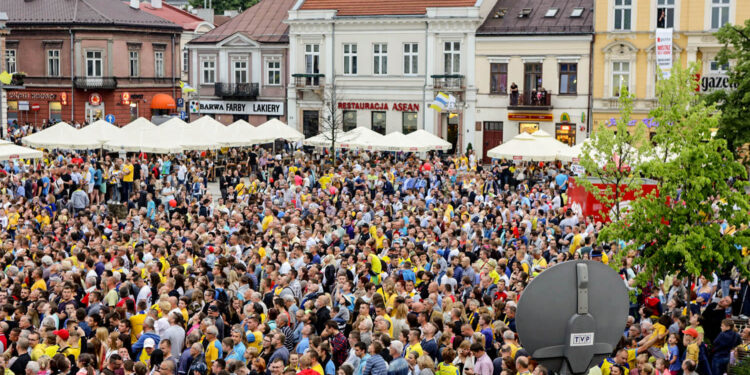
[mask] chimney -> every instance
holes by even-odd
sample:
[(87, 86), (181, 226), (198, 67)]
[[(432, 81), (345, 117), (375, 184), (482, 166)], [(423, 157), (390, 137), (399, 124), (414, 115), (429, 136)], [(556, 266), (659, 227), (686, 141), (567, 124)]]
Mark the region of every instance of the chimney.
[(158, 9), (162, 8), (162, 0), (151, 0), (151, 4), (152, 8)]
[(130, 0), (130, 7), (134, 9), (139, 9), (140, 7), (140, 0)]

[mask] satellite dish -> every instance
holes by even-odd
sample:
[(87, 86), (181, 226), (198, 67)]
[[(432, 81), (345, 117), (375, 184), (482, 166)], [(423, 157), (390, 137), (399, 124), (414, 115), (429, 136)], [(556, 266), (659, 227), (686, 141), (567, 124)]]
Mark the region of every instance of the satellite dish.
[(551, 371), (563, 374), (582, 374), (587, 372), (589, 368), (610, 356), (623, 334), (626, 324), (629, 302), (627, 289), (623, 281), (613, 269), (599, 262), (582, 260), (561, 263), (546, 270), (538, 276), (526, 287), (518, 304), (516, 318), (517, 331), (522, 345), (534, 360), (542, 364)]

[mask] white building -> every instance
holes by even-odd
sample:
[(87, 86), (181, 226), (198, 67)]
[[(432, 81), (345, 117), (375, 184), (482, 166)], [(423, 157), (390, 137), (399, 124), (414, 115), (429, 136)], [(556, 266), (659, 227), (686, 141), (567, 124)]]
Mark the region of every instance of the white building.
[[(301, 0), (288, 12), (290, 77), (288, 88), (288, 122), (309, 137), (321, 132), (321, 119), (326, 116), (325, 101), (335, 97), (342, 112), (343, 126), (346, 130), (359, 126), (365, 126), (384, 134), (396, 131), (407, 133), (417, 129), (425, 129), (465, 149), (469, 143), (475, 145), (481, 142), (475, 128), (476, 89), (475, 84), (475, 31), (494, 3), (490, 0), (388, 0), (367, 2), (343, 0)], [(428, 108), (439, 91), (453, 95), (457, 100), (457, 115), (449, 120), (447, 112), (441, 112)]]
[[(478, 91), (476, 109), (477, 127), (481, 127), (483, 142), (476, 149), (488, 163), (486, 152), (497, 145), (514, 137), (523, 131), (530, 132), (541, 129), (555, 136), (558, 140), (572, 145), (581, 142), (587, 137), (589, 119), (591, 51), (593, 39), (593, 0), (572, 0), (565, 2), (553, 3), (543, 0), (498, 0), (476, 34), (476, 86)], [(517, 86), (517, 98), (512, 93), (512, 83)]]

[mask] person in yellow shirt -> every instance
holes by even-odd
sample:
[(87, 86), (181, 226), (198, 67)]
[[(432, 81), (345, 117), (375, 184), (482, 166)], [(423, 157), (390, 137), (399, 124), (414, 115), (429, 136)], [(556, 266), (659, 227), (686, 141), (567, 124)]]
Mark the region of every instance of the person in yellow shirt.
[(420, 343), (420, 330), (411, 330), (408, 336), (409, 341), (405, 349), (405, 353), (408, 354), (412, 352), (416, 352), (418, 354), (418, 358), (425, 354)]
[(8, 221), (8, 232), (11, 236), (11, 240), (15, 240), (15, 236), (19, 221), (20, 217), (19, 213), (16, 211), (15, 207), (11, 207), (9, 208)]
[(146, 311), (147, 305), (146, 300), (139, 300), (137, 306), (137, 313), (129, 318), (131, 325), (131, 342), (136, 342), (140, 334), (143, 330), (143, 326), (144, 322), (147, 317), (147, 313)]
[(35, 280), (30, 289), (32, 291), (36, 289), (39, 289), (43, 291), (47, 291), (47, 286), (45, 281), (43, 278), (43, 270), (40, 268), (35, 268), (32, 274), (32, 278)]
[(574, 226), (572, 227), (573, 233), (573, 238), (569, 247), (569, 250), (571, 255), (575, 253), (578, 248), (580, 248), (583, 242), (583, 237), (578, 226)]
[(126, 160), (123, 166), (122, 175), (122, 197), (123, 201), (128, 201), (130, 193), (133, 191), (134, 169), (135, 170), (134, 166), (131, 162)]
[(217, 327), (212, 325), (207, 328), (205, 334), (204, 340), (209, 341), (206, 347), (205, 356), (206, 364), (208, 368), (210, 373), (213, 362), (223, 357), (223, 351), (221, 342), (217, 339), (218, 335), (218, 331)]

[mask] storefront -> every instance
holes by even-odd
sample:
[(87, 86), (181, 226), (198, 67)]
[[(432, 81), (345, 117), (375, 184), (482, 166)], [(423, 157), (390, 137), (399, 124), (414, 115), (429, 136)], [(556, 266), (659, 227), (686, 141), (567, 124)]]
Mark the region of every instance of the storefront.
[(374, 131), (384, 135), (395, 131), (399, 131), (406, 134), (417, 130), (421, 117), (420, 111), (421, 107), (419, 103), (376, 101), (370, 101), (366, 102), (340, 102), (336, 105), (342, 114), (344, 130), (350, 130), (360, 126), (368, 127)]
[(274, 118), (281, 119), (285, 114), (284, 102), (237, 101), (211, 100), (193, 100), (189, 102), (189, 114), (192, 121), (204, 115), (212, 116), (222, 123), (229, 124), (241, 119), (247, 121), (256, 126)]
[(44, 121), (56, 123), (62, 120), (63, 106), (68, 105), (68, 92), (38, 92), (27, 90), (11, 90), (7, 92), (8, 124), (16, 123), (21, 124), (29, 123), (41, 125)]

